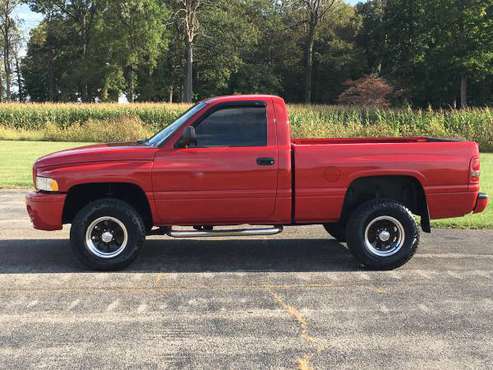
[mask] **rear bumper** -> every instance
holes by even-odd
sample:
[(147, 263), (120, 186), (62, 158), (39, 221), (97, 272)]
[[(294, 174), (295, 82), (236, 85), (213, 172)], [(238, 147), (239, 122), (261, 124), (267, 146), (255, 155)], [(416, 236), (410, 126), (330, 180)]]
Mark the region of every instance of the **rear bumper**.
[(62, 229), (63, 226), (62, 221), (63, 210), (66, 194), (57, 194), (37, 192), (32, 192), (26, 195), (26, 208), (35, 229), (49, 231)]
[(477, 198), (475, 207), (474, 208), (473, 213), (478, 213), (483, 212), (486, 208), (489, 202), (489, 199), (487, 194), (485, 193), (479, 193)]

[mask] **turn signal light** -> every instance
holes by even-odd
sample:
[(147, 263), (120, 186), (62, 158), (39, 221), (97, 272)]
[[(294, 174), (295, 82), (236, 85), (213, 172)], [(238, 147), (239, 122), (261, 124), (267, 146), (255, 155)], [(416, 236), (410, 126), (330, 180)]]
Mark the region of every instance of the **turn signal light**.
[(56, 192), (60, 189), (59, 188), (57, 181), (51, 178), (41, 177), (36, 177), (36, 189), (38, 190), (50, 192)]

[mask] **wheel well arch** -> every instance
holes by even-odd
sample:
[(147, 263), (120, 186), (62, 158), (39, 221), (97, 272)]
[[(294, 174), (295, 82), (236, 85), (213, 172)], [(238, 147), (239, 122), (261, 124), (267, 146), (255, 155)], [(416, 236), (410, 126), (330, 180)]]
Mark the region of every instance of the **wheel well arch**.
[(341, 219), (345, 220), (353, 210), (366, 201), (374, 199), (389, 199), (397, 201), (405, 206), (414, 214), (421, 216), (421, 224), (423, 231), (430, 232), (430, 221), (425, 191), (420, 181), (415, 177), (408, 175), (380, 175), (378, 176), (367, 176), (358, 178), (352, 181), (346, 192), (342, 210)]
[(135, 208), (142, 218), (146, 227), (153, 227), (152, 213), (149, 201), (145, 193), (141, 187), (133, 183), (119, 182), (112, 182), (108, 183), (87, 183), (75, 185), (68, 190), (63, 210), (62, 220), (64, 224), (71, 223), (76, 214), (86, 205), (93, 201), (104, 198), (115, 198), (126, 202)]

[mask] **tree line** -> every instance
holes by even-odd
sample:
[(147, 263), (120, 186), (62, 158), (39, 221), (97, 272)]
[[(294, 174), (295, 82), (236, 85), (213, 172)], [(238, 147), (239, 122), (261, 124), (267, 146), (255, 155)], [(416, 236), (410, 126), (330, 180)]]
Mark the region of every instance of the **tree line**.
[(340, 0), (27, 0), (31, 10), (43, 14), (43, 21), (30, 32), (23, 59), (19, 57), (20, 43), (18, 20), (11, 15), (20, 0), (0, 0), (0, 27), (3, 65), (0, 75), (0, 96), (3, 100), (60, 101), (115, 101), (123, 94), (131, 101), (192, 101), (214, 95), (241, 93), (270, 93), (280, 95), (292, 102), (333, 104), (356, 81), (365, 81), (365, 90), (375, 90), (364, 76), (372, 76), (387, 83), (390, 89), (385, 88), (393, 105), (411, 104), (417, 106), (460, 106), (493, 104), (493, 0), (372, 0), (352, 6)]

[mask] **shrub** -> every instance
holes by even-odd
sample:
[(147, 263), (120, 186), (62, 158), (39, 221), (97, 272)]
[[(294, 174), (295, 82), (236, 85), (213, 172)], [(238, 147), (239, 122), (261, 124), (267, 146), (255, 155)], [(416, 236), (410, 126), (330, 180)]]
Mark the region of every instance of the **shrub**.
[(345, 105), (370, 106), (371, 107), (388, 107), (390, 104), (387, 98), (392, 94), (393, 88), (383, 79), (373, 74), (371, 75), (366, 75), (355, 81), (349, 80), (344, 83), (347, 88), (338, 98), (338, 103)]

